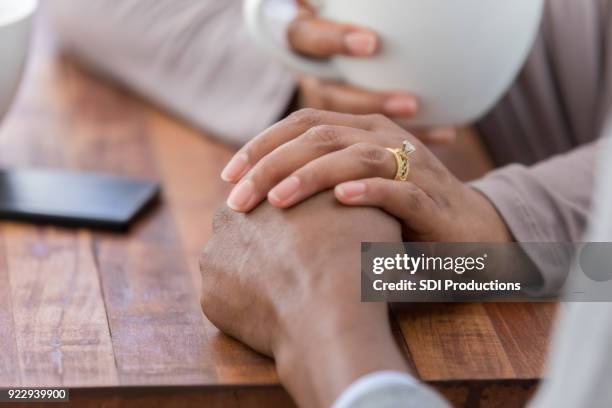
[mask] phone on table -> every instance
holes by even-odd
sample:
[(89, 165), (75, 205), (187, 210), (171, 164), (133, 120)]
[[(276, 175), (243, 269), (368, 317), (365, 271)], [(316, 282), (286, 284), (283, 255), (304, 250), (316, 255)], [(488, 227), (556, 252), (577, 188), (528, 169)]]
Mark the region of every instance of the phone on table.
[(160, 186), (158, 182), (97, 173), (87, 173), (40, 169), (8, 169), (0, 171), (0, 219), (17, 220), (36, 223), (44, 223), (75, 227), (85, 227), (115, 230), (126, 230), (139, 215), (158, 200), (160, 192)]

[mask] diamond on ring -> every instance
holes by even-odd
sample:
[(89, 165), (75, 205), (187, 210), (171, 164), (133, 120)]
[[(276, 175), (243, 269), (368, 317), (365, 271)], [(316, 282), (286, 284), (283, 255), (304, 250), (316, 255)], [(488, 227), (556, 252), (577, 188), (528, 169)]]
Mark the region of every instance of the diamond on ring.
[(413, 153), (416, 149), (416, 147), (411, 143), (407, 140), (404, 140), (403, 143), (403, 151), (408, 155)]

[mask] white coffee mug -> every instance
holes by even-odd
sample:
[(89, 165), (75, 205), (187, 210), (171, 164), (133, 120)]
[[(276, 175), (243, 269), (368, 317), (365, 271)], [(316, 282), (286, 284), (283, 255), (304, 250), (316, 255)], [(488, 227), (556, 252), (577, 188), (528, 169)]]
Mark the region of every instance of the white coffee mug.
[(319, 15), (334, 21), (352, 23), (373, 29), (381, 38), (381, 51), (373, 58), (359, 58), (339, 56), (323, 61), (300, 56), (278, 42), (267, 22), (266, 10), (269, 0), (245, 0), (244, 10), (247, 27), (259, 45), (295, 70), (322, 78), (341, 80), (366, 89), (386, 91), (405, 90), (417, 95), (420, 102), (420, 111), (409, 123), (414, 126), (455, 125), (470, 123), (484, 115), (502, 96), (512, 83), (524, 63), (538, 32), (545, 0), (317, 0)]
[(33, 16), (37, 8), (38, 4), (37, 0), (0, 0), (0, 121), (8, 110), (19, 85), (23, 71), (29, 47)]

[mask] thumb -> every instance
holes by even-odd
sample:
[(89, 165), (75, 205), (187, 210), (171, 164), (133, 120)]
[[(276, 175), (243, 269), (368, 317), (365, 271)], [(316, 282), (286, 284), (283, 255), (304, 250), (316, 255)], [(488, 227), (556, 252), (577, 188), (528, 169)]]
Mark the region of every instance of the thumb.
[(287, 36), (293, 50), (308, 56), (322, 58), (340, 54), (358, 57), (368, 57), (374, 55), (379, 46), (376, 34), (370, 30), (336, 22), (320, 18), (315, 15), (301, 15), (293, 20), (289, 26)]
[(353, 206), (366, 206), (377, 207), (402, 220), (407, 228), (423, 235), (434, 226), (438, 217), (435, 202), (421, 189), (412, 183), (379, 178), (370, 178), (361, 180), (343, 183), (336, 186), (335, 193), (337, 200), (346, 205)]

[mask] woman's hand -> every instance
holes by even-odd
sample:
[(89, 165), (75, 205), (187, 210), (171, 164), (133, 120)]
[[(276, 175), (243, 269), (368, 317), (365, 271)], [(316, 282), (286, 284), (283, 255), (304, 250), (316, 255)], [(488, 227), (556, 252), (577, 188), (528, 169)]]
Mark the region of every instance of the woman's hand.
[[(236, 184), (228, 199), (228, 206), (236, 211), (248, 212), (266, 198), (274, 207), (285, 208), (290, 207), (319, 192), (334, 188), (336, 199), (344, 205), (379, 207), (401, 220), (404, 226), (404, 238), (414, 241), (510, 241), (511, 237), (503, 221), (491, 203), (481, 194), (457, 180), (431, 152), (415, 137), (382, 115), (354, 115), (308, 109), (297, 112), (268, 129), (248, 143), (234, 156), (222, 173), (222, 179)], [(408, 182), (394, 181), (396, 166), (394, 155), (386, 149), (400, 147), (405, 139), (417, 148), (410, 158), (410, 172)]]
[[(298, 15), (289, 26), (288, 41), (294, 51), (307, 56), (317, 58), (326, 58), (336, 55), (343, 55), (356, 58), (366, 58), (374, 56), (381, 47), (377, 34), (366, 28), (327, 20), (320, 18), (306, 0), (300, 0)], [(361, 89), (341, 82), (324, 80), (309, 76), (302, 76), (299, 82), (298, 105), (303, 108), (313, 108), (344, 113), (363, 114), (379, 113), (397, 119), (406, 119), (416, 114), (418, 110), (418, 99), (408, 92), (377, 92)], [(453, 142), (457, 136), (454, 128), (438, 128), (418, 133), (419, 137), (426, 142), (440, 144)]]

